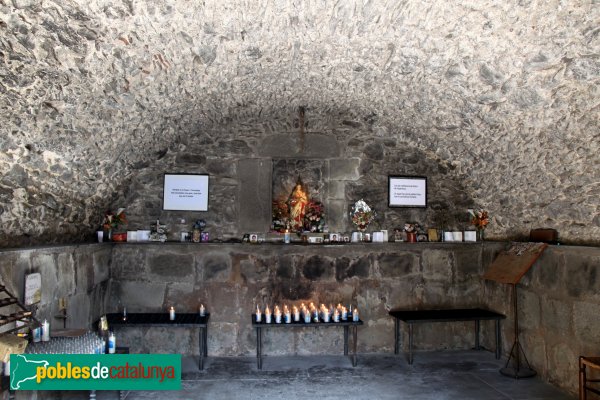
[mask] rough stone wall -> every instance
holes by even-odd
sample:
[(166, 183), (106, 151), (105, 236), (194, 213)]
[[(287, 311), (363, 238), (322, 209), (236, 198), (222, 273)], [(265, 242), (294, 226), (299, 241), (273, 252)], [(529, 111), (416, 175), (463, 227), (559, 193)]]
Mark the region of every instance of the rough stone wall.
[(25, 274), (40, 272), (42, 277), (42, 295), (41, 302), (36, 306), (35, 315), (38, 320), (42, 321), (46, 318), (53, 328), (63, 328), (63, 321), (53, 317), (59, 314), (59, 298), (65, 298), (67, 302), (67, 328), (91, 328), (93, 321), (97, 320), (104, 311), (105, 299), (108, 288), (112, 250), (110, 246), (86, 245), (37, 248), (29, 250), (6, 250), (0, 251), (0, 283), (6, 286), (9, 291), (23, 302)]
[[(261, 154), (254, 145), (267, 133), (298, 138), (297, 108), (306, 107), (305, 133), (350, 143), (392, 140), (397, 149), (414, 148), (445, 165), (475, 203), (490, 210), (493, 220), (487, 236), (499, 238), (522, 237), (533, 227), (557, 227), (564, 241), (597, 243), (600, 232), (599, 180), (599, 35), (600, 6), (596, 0), (499, 2), (490, 0), (425, 3), (418, 1), (273, 2), (160, 0), (149, 2), (89, 0), (4, 0), (0, 2), (1, 85), (0, 164), (0, 239), (3, 246), (72, 241), (90, 237), (106, 207), (117, 207), (117, 196), (129, 190), (131, 178), (145, 175), (145, 169), (173, 153), (187, 158), (186, 141), (192, 137), (224, 146), (230, 152)], [(221, 151), (200, 155), (220, 165)], [(303, 151), (287, 151), (279, 156), (292, 156)], [(234, 191), (225, 181), (220, 191)]]
[[(522, 279), (518, 287), (518, 297), (520, 340), (529, 362), (542, 378), (575, 394), (578, 389), (578, 356), (598, 354), (600, 323), (600, 277), (597, 272), (600, 261), (600, 249), (588, 247), (550, 246)], [(488, 306), (510, 316), (504, 327), (504, 347), (506, 352), (514, 339), (514, 328), (510, 285), (503, 285), (487, 281), (484, 285), (483, 296)]]
[[(405, 244), (309, 246), (293, 245), (261, 245), (125, 244), (114, 247), (108, 310), (116, 311), (125, 304), (129, 311), (166, 311), (171, 305), (181, 312), (196, 312), (201, 302), (211, 312), (208, 349), (210, 355), (253, 355), (256, 350), (256, 338), (250, 324), (250, 316), (256, 305), (299, 304), (303, 302), (352, 304), (358, 307), (366, 323), (359, 331), (359, 352), (393, 352), (393, 322), (387, 312), (394, 307), (415, 308), (425, 306), (453, 307), (481, 305), (482, 284), (480, 280), (482, 259), (486, 253), (481, 245)], [(265, 354), (340, 354), (343, 348), (342, 332), (329, 329), (306, 329), (288, 333), (268, 329), (265, 336)], [(121, 341), (141, 351), (179, 352), (197, 355), (197, 331), (168, 332), (169, 340), (165, 340), (165, 330), (128, 329), (121, 332)], [(415, 348), (420, 349), (469, 348), (473, 345), (473, 324), (442, 324), (434, 330), (429, 327), (416, 327)], [(493, 326), (482, 326), (483, 335), (493, 337)]]

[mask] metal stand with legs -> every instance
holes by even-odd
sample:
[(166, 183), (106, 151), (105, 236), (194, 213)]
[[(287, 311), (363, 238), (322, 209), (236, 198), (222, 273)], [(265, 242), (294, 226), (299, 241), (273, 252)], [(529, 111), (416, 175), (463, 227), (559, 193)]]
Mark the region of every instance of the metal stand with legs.
[[(514, 321), (514, 342), (508, 359), (504, 368), (500, 369), (500, 374), (517, 379), (528, 378), (536, 376), (536, 371), (531, 368), (523, 349), (519, 341), (518, 307), (518, 303), (517, 299), (518, 297), (516, 284), (512, 284), (513, 307)], [(509, 365), (513, 359), (512, 367)]]

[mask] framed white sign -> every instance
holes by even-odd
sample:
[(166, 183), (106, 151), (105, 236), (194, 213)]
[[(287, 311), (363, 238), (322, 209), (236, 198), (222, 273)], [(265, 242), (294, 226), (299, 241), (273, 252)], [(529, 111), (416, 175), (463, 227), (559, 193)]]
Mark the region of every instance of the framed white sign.
[(41, 290), (42, 286), (41, 281), (41, 273), (33, 273), (25, 276), (25, 280), (24, 305), (30, 305), (38, 303), (41, 301)]
[(388, 176), (388, 207), (427, 207), (427, 178), (418, 176)]
[(163, 196), (163, 210), (178, 211), (208, 211), (209, 176), (206, 174), (189, 174), (165, 173), (164, 177)]

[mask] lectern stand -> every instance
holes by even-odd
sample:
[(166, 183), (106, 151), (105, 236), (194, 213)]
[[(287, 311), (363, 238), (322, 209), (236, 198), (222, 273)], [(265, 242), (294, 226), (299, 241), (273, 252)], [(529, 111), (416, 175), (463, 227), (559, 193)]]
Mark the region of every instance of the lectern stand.
[(545, 243), (513, 243), (507, 251), (501, 252), (491, 265), (484, 277), (484, 279), (512, 285), (512, 297), (514, 321), (514, 341), (507, 361), (504, 368), (500, 369), (500, 374), (517, 379), (533, 377), (537, 374), (531, 367), (519, 341), (518, 302), (517, 284), (539, 257), (547, 246)]

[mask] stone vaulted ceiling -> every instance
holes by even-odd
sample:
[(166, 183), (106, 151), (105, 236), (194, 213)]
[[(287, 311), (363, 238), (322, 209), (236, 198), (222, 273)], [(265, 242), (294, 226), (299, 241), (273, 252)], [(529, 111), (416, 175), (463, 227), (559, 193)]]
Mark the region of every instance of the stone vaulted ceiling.
[[(74, 238), (94, 231), (103, 212), (131, 178), (169, 152), (184, 152), (190, 140), (211, 143), (242, 137), (255, 153), (265, 133), (294, 133), (298, 106), (306, 107), (307, 133), (334, 135), (342, 144), (351, 137), (394, 138), (398, 147), (415, 147), (447, 167), (477, 202), (495, 217), (489, 231), (501, 238), (534, 227), (554, 227), (569, 241), (598, 242), (600, 231), (600, 4), (598, 0), (445, 1), (395, 0), (293, 1), (207, 0), (0, 0), (0, 222), (4, 244), (14, 237), (38, 238), (37, 242), (54, 242), (58, 236)], [(218, 145), (206, 150), (219, 155)]]

